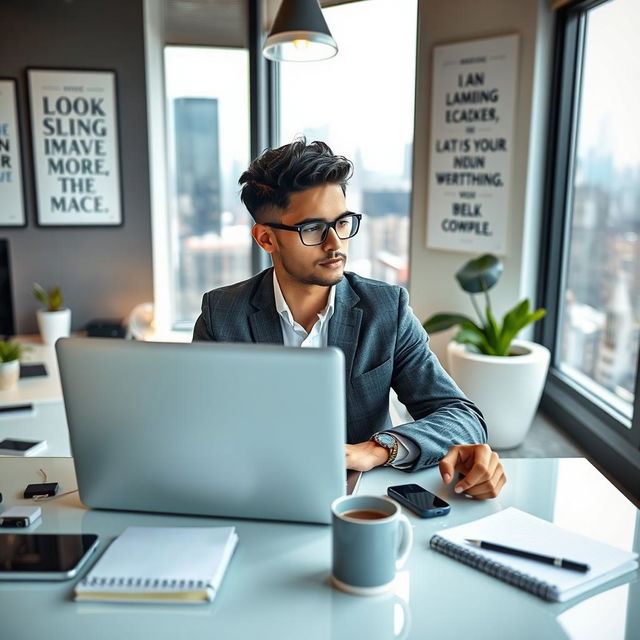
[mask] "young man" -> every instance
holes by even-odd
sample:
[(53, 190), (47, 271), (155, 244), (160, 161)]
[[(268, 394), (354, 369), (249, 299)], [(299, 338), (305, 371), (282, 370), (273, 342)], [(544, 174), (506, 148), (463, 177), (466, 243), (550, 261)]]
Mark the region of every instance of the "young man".
[[(305, 347), (337, 346), (344, 351), (346, 364), (347, 423), (346, 468), (365, 471), (384, 464), (409, 471), (439, 464), (444, 483), (452, 482), (455, 470), (465, 474), (454, 489), (479, 499), (496, 497), (506, 480), (502, 465), (486, 443), (486, 426), (480, 411), (464, 396), (430, 350), (426, 333), (409, 307), (406, 290), (345, 271), (349, 241), (358, 231), (362, 216), (348, 211), (345, 196), (353, 165), (343, 156), (335, 156), (327, 145), (319, 141), (308, 144), (304, 138), (277, 149), (267, 150), (240, 176), (241, 198), (256, 222), (251, 232), (256, 243), (271, 256), (273, 267), (243, 282), (205, 293), (201, 313), (194, 328), (193, 341), (273, 343)], [(388, 412), (389, 388), (393, 388), (415, 421), (392, 428)]]

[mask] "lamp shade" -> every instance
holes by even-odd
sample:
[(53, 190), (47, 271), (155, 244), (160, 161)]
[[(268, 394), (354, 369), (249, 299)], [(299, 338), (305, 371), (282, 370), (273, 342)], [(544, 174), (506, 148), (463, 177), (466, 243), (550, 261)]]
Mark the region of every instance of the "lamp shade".
[(317, 0), (283, 0), (276, 16), (272, 29), (264, 43), (263, 52), (264, 56), (275, 61), (313, 61), (331, 58), (337, 54), (338, 47), (330, 32)]

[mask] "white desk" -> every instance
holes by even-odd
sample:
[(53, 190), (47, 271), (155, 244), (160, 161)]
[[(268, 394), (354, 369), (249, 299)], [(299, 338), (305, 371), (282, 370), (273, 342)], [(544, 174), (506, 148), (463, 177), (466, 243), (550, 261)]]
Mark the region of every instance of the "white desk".
[[(66, 457), (71, 455), (59, 373), (54, 347), (42, 344), (36, 336), (22, 336), (17, 340), (28, 348), (21, 359), (22, 363), (43, 363), (46, 367), (48, 375), (20, 379), (16, 388), (8, 390), (0, 390), (0, 440), (7, 438), (34, 439), (46, 439), (48, 444), (47, 449), (42, 452), (41, 456)], [(1, 410), (6, 408), (28, 404), (32, 409), (16, 413)]]
[[(324, 640), (328, 639), (371, 640), (403, 637), (423, 640), (456, 638), (522, 640), (582, 639), (615, 640), (640, 638), (640, 585), (637, 572), (620, 578), (609, 586), (567, 603), (548, 603), (428, 549), (428, 540), (434, 532), (513, 506), (626, 549), (640, 549), (640, 520), (637, 509), (584, 459), (504, 459), (509, 481), (498, 499), (479, 503), (456, 495), (440, 482), (437, 468), (410, 475), (392, 469), (380, 468), (364, 475), (358, 493), (384, 494), (388, 485), (414, 481), (440, 494), (453, 505), (449, 516), (424, 521), (406, 512), (415, 527), (415, 543), (405, 570), (400, 573), (395, 593), (369, 599), (340, 593), (329, 587), (330, 553), (330, 527), (236, 520), (240, 543), (214, 604), (201, 606), (80, 603), (72, 602), (73, 581), (58, 583), (0, 583), (0, 620), (2, 637), (41, 640), (49, 638), (159, 638), (212, 638), (225, 640), (282, 639)], [(43, 504), (43, 517), (38, 532), (94, 532), (101, 536), (101, 548), (128, 525), (164, 526), (225, 525), (231, 520), (89, 510), (81, 505), (77, 492)], [(71, 459), (5, 458), (0, 459), (0, 487), (7, 506), (26, 503), (18, 497), (27, 483), (41, 480), (37, 470), (41, 466), (52, 480), (60, 481), (64, 491), (76, 488)]]

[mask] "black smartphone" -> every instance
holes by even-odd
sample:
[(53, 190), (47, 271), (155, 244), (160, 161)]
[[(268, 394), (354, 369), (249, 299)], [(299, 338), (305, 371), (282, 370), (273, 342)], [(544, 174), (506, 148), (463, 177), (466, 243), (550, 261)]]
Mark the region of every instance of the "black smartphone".
[(450, 513), (450, 505), (446, 502), (417, 484), (406, 484), (388, 487), (387, 492), (390, 497), (423, 518), (427, 518), (444, 515)]

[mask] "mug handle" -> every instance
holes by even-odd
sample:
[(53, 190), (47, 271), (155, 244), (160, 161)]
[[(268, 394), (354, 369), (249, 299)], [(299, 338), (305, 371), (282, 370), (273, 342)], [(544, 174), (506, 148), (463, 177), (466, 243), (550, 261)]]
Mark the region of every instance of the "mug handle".
[(401, 531), (401, 538), (397, 552), (396, 569), (400, 569), (405, 564), (413, 544), (413, 528), (409, 520), (402, 512), (399, 516), (399, 524)]

